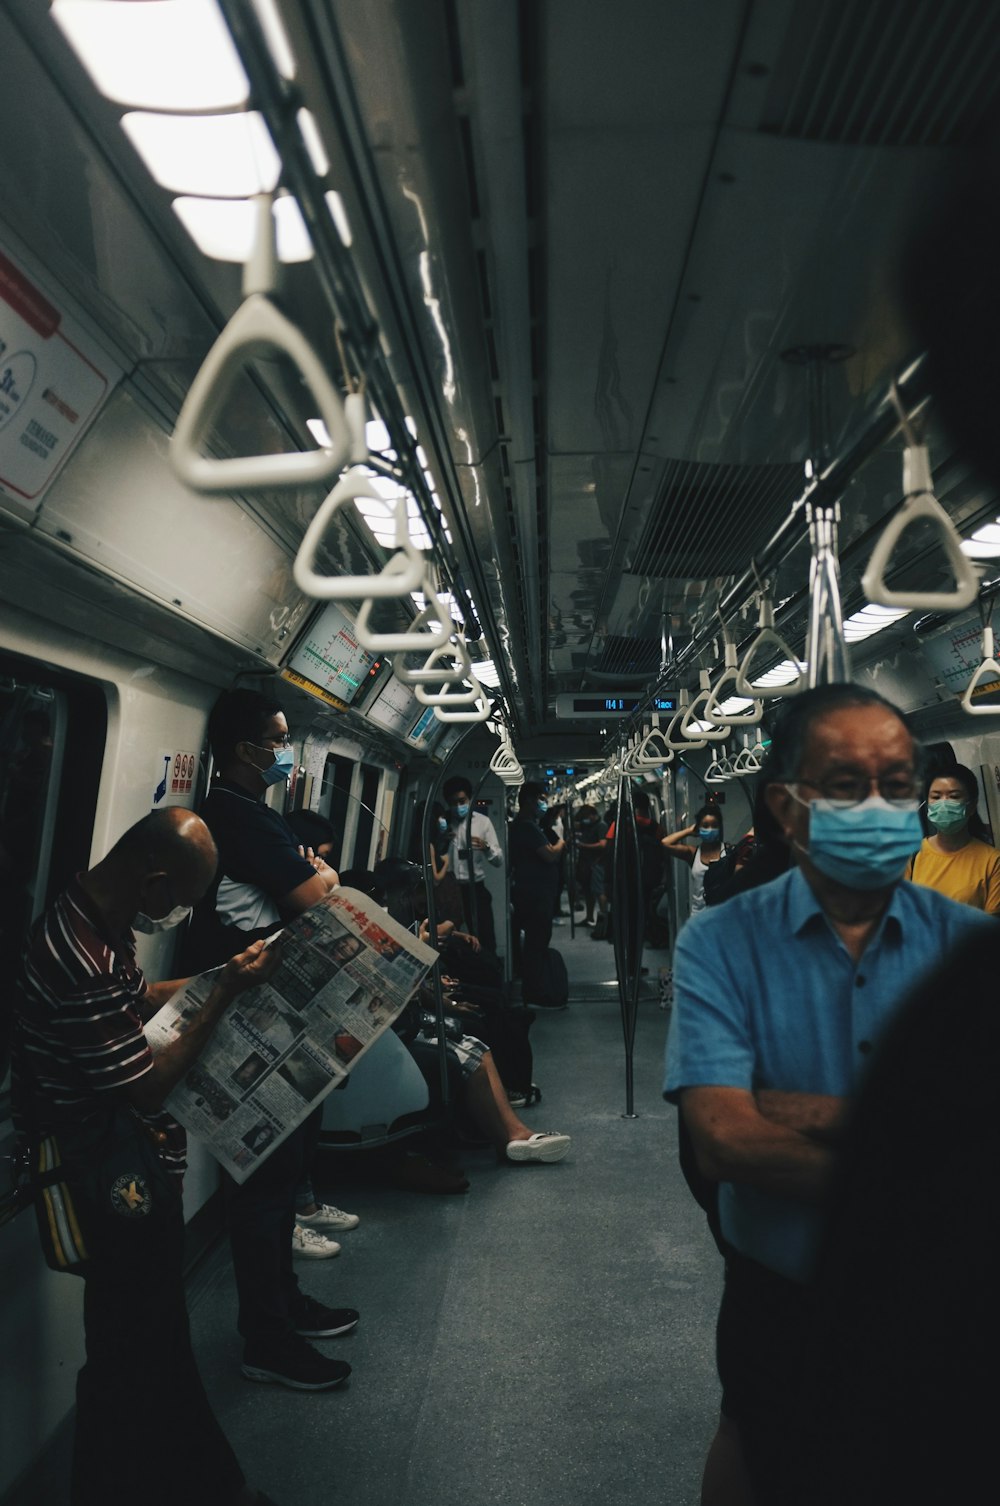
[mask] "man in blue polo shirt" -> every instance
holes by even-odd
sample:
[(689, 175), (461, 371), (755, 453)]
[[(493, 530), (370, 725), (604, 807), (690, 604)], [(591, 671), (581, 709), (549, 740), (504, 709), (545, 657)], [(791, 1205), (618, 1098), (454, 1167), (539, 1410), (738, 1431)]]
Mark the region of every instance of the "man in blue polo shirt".
[(679, 1104), (702, 1172), (719, 1184), (719, 1213), (728, 1256), (717, 1336), (723, 1419), (705, 1471), (707, 1488), (741, 1449), (757, 1499), (774, 1506), (801, 1502), (783, 1482), (791, 1431), (810, 1425), (795, 1413), (808, 1315), (811, 1270), (837, 1144), (870, 1053), (911, 989), (960, 941), (994, 920), (901, 879), (907, 861), (920, 842), (918, 751), (899, 711), (871, 690), (838, 683), (791, 700), (777, 726), (762, 779), (768, 805), (798, 863), (788, 874), (693, 918), (678, 939), (674, 965), (675, 1005), (668, 1044), (665, 1095)]

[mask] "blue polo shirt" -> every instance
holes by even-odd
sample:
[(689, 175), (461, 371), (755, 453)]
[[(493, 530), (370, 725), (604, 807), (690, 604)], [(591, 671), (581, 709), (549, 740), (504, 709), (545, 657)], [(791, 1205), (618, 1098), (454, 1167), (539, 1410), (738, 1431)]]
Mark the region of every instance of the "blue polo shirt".
[[(706, 1085), (854, 1096), (871, 1052), (894, 1013), (919, 980), (969, 935), (996, 925), (995, 919), (913, 883), (900, 882), (873, 938), (856, 964), (825, 915), (803, 874), (795, 868), (778, 879), (692, 917), (677, 939), (674, 963), (674, 1005), (667, 1045), (665, 1096), (675, 1103), (681, 1088)], [(744, 1185), (721, 1183), (719, 1207), (724, 1237), (739, 1251), (784, 1276), (807, 1281), (823, 1218), (820, 1208)]]

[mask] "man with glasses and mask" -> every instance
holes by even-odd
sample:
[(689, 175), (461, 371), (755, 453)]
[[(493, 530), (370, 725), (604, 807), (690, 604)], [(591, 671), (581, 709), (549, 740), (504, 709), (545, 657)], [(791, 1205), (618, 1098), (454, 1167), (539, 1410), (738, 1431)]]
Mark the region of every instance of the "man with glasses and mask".
[(872, 1050), (911, 989), (957, 944), (991, 920), (934, 892), (902, 881), (908, 860), (921, 843), (919, 752), (898, 710), (870, 689), (838, 683), (804, 693), (783, 708), (761, 778), (764, 797), (796, 864), (787, 874), (693, 918), (678, 939), (674, 965), (675, 1003), (668, 1044), (665, 1096), (679, 1104), (702, 1172), (719, 1184), (719, 1209), (726, 1250), (726, 1278), (718, 1325), (717, 1356), (723, 1390), (721, 1426), (707, 1462), (703, 1500), (740, 1501), (741, 1453), (757, 1500), (801, 1506), (796, 1484), (784, 1484), (790, 1446), (811, 1420), (795, 1415), (811, 1299), (808, 1285), (839, 1138)]
[[(287, 723), (278, 701), (256, 691), (239, 689), (223, 693), (211, 713), (208, 727), (216, 773), (201, 813), (219, 849), (219, 870), (214, 883), (196, 910), (183, 960), (187, 969), (200, 972), (221, 962), (320, 901), (340, 881), (335, 871), (298, 840), (282, 815), (263, 801), (269, 786), (286, 782), (294, 765)], [(291, 1264), (296, 1189), (310, 1168), (320, 1131), (321, 1109), (316, 1110), (240, 1185), (225, 1178), (234, 1271), (239, 1299), (238, 1328), (245, 1341), (243, 1373), (248, 1379), (275, 1382), (299, 1390), (325, 1390), (343, 1382), (351, 1372), (349, 1364), (322, 1355), (305, 1340), (332, 1337), (353, 1330), (359, 1318), (353, 1308), (331, 1309), (301, 1292)]]

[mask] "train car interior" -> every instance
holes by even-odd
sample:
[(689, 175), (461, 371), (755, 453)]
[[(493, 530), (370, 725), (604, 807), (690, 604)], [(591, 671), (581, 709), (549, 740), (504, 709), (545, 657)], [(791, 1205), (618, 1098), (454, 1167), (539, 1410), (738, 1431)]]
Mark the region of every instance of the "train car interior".
[[(690, 867), (658, 851), (650, 880), (641, 832), (682, 833), (711, 806), (730, 845), (754, 835), (756, 785), (777, 715), (803, 690), (847, 680), (885, 695), (940, 766), (972, 769), (988, 839), (1000, 841), (1000, 670), (992, 630), (1000, 524), (990, 365), (1000, 324), (986, 205), (997, 197), (1000, 30), (991, 0), (203, 0), (6, 0), (0, 11), (0, 946), (3, 974), (0, 1157), (14, 1148), (9, 1061), (13, 990), (28, 932), (64, 888), (151, 810), (198, 809), (214, 780), (208, 717), (223, 691), (264, 690), (287, 718), (295, 767), (266, 797), (277, 814), (318, 813), (334, 828), (329, 864), (360, 886), (395, 862), (419, 866), (414, 914), (436, 918), (435, 841), (448, 820), (468, 864), (474, 815), (488, 818), (500, 847), (472, 898), (494, 914), (499, 989), (511, 1009), (530, 1004), (510, 909), (511, 825), (527, 786), (530, 816), (566, 842), (551, 944), (567, 965), (568, 1008), (538, 1008), (530, 1033), (541, 1103), (517, 1101), (530, 1130), (572, 1136), (559, 1166), (509, 1169), (480, 1138), (454, 1144), (452, 1088), (437, 1096), (389, 1030), (325, 1104), (320, 1190), (362, 1216), (335, 1259), (296, 1266), (318, 1298), (358, 1304), (363, 1323), (343, 1345), (355, 1376), (330, 1397), (245, 1384), (218, 1163), (193, 1137), (184, 1187), (187, 1299), (197, 1362), (213, 1407), (247, 1474), (278, 1503), (328, 1491), (369, 1506), (695, 1502), (719, 1407), (713, 1340), (723, 1261), (678, 1166), (677, 1112), (661, 1095), (674, 943), (691, 910)], [(54, 1506), (68, 1498), (75, 1376), (83, 1360), (82, 1285), (44, 1267), (30, 1210), (0, 1225), (0, 1504)], [(140, 936), (137, 955), (148, 980), (177, 976), (176, 934)], [(436, 966), (424, 1023), (444, 1054), (447, 1003)], [(603, 840), (599, 899), (581, 844), (585, 827)], [(420, 1176), (470, 1185), (462, 1196), (428, 1195)], [(457, 776), (470, 791), (466, 809), (446, 794)]]

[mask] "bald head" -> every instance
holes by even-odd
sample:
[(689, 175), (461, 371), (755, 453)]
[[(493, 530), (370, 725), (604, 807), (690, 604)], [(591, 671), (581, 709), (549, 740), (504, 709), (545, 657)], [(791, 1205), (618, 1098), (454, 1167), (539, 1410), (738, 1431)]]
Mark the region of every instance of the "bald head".
[(126, 831), (104, 859), (87, 875), (88, 886), (107, 898), (116, 913), (130, 918), (140, 911), (155, 918), (169, 914), (172, 910), (197, 904), (211, 884), (217, 865), (217, 849), (206, 824), (193, 812), (176, 806), (151, 813)]

